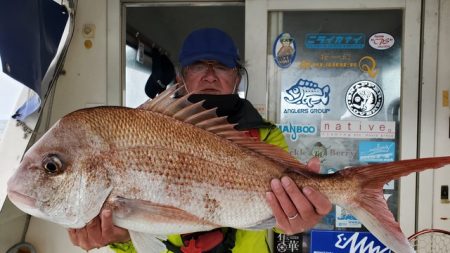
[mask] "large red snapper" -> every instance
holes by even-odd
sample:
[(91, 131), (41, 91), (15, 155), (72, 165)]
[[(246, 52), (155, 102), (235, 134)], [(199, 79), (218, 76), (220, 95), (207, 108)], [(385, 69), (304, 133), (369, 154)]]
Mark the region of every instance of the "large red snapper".
[(226, 123), (224, 118), (217, 118), (213, 110), (204, 110), (199, 103), (191, 105), (185, 97), (175, 100), (169, 97), (176, 91), (171, 89), (137, 109), (118, 107), (102, 107), (79, 110), (63, 117), (26, 153), (20, 167), (8, 183), (8, 196), (12, 202), (26, 213), (72, 228), (82, 228), (105, 207), (113, 209), (113, 220), (116, 225), (129, 229), (136, 248), (141, 252), (159, 252), (164, 245), (157, 238), (165, 239), (163, 235), (208, 230), (220, 227), (231, 227), (243, 229), (260, 229), (273, 227), (275, 223), (272, 212), (265, 199), (265, 193), (270, 190), (270, 180), (287, 175), (294, 179), (298, 186), (311, 186), (320, 190), (334, 203), (348, 210), (385, 244), (396, 252), (414, 252), (388, 208), (383, 197), (382, 187), (387, 182), (409, 173), (443, 166), (450, 163), (450, 157), (419, 159), (345, 169), (331, 175), (312, 174), (305, 171), (305, 167), (287, 153), (274, 146), (262, 143), (234, 130), (232, 125)]

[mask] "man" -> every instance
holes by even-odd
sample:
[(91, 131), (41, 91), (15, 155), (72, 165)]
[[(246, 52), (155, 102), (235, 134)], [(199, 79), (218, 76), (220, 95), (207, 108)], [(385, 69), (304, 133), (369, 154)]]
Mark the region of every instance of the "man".
[[(181, 70), (177, 78), (180, 84), (184, 84), (187, 91), (197, 93), (190, 97), (194, 100), (205, 100), (205, 107), (218, 107), (218, 114), (229, 115), (229, 119), (238, 123), (238, 129), (247, 131), (253, 136), (258, 137), (264, 142), (277, 145), (286, 150), (287, 146), (280, 130), (270, 123), (264, 121), (250, 103), (246, 100), (239, 99), (236, 94), (241, 78), (241, 68), (238, 51), (230, 37), (222, 31), (214, 28), (206, 28), (194, 31), (184, 41), (179, 58)], [(272, 192), (267, 192), (267, 200), (272, 209), (277, 222), (276, 228), (288, 234), (299, 233), (314, 226), (321, 218), (331, 210), (331, 204), (324, 195), (309, 186), (300, 190), (290, 178), (285, 177), (281, 179), (272, 179), (271, 184)], [(168, 249), (174, 252), (188, 252), (186, 243), (193, 239), (198, 242), (191, 246), (201, 248), (202, 251), (221, 252), (230, 252), (232, 248), (234, 253), (260, 253), (269, 252), (267, 241), (267, 231), (247, 231), (224, 228), (209, 232), (186, 235), (171, 235), (166, 243)], [(111, 244), (111, 248), (117, 252), (134, 252), (128, 231), (113, 225), (111, 210), (103, 210), (100, 215), (83, 228), (79, 229), (70, 229), (69, 233), (72, 243), (86, 250)], [(308, 163), (309, 167), (318, 170), (317, 160), (313, 160), (316, 164)]]

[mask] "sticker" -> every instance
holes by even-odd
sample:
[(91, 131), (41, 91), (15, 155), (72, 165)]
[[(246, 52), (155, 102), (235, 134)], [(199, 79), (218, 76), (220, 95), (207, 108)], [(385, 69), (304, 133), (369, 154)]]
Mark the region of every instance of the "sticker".
[(369, 232), (333, 231), (315, 230), (311, 230), (311, 238), (310, 253), (337, 253), (360, 252), (383, 253), (389, 253), (392, 251), (383, 244), (373, 235)]
[(355, 217), (345, 209), (337, 205), (336, 206), (336, 228), (361, 228), (362, 226), (361, 222), (358, 221), (356, 217)]
[(322, 162), (324, 159), (327, 155), (327, 147), (326, 147), (320, 142), (316, 142), (312, 148), (311, 151), (312, 156), (319, 158)]
[(390, 48), (394, 45), (395, 41), (394, 37), (389, 34), (385, 33), (375, 33), (377, 34), (373, 34), (369, 39), (369, 45), (373, 48), (379, 50), (385, 50)]
[(363, 49), (365, 46), (365, 35), (361, 33), (312, 33), (306, 35), (305, 44), (306, 48), (311, 49)]
[(306, 60), (302, 60), (298, 65), (300, 69), (322, 68), (354, 68), (358, 67), (358, 64), (355, 62), (314, 62)]
[(275, 233), (274, 243), (275, 245), (275, 252), (278, 253), (301, 253), (302, 251), (301, 247), (302, 245), (302, 238), (301, 234), (295, 235), (291, 235), (279, 234)]
[(395, 142), (391, 141), (386, 141), (382, 142), (376, 141), (360, 141), (359, 144), (359, 161), (364, 162), (390, 162), (395, 161)]
[(373, 57), (369, 56), (365, 56), (361, 58), (358, 63), (359, 68), (362, 72), (366, 72), (371, 78), (375, 78), (377, 76), (378, 72), (377, 68), (376, 70), (376, 65), (377, 65), (376, 61)]
[(326, 105), (329, 103), (330, 87), (329, 85), (324, 85), (326, 86), (321, 87), (316, 83), (312, 81), (302, 79), (298, 79), (300, 80), (290, 88), (286, 90), (287, 96), (284, 97), (284, 100), (290, 104), (305, 105), (310, 108), (314, 107), (315, 105), (320, 104)]
[(285, 134), (289, 135), (291, 140), (293, 141), (297, 140), (299, 136), (314, 135), (316, 135), (317, 131), (317, 130), (316, 126), (308, 125), (294, 125), (289, 122), (289, 124), (281, 124), (277, 125), (280, 130)]
[(358, 117), (366, 118), (371, 117), (375, 115), (382, 109), (384, 101), (384, 95), (382, 90), (379, 85), (371, 81), (358, 81), (350, 86), (346, 94), (346, 104), (349, 111), (354, 115)]
[(348, 138), (353, 138), (368, 139), (372, 138), (383, 139), (395, 139), (395, 121), (321, 121), (320, 137)]
[(294, 62), (296, 55), (296, 45), (295, 41), (291, 36), (289, 33), (281, 33), (276, 39), (273, 48), (274, 62), (281, 68), (287, 68)]

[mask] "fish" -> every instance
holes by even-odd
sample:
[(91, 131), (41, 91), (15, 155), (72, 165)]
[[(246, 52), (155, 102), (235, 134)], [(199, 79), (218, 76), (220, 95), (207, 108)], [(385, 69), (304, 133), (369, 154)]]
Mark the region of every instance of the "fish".
[(166, 248), (162, 241), (170, 234), (179, 234), (210, 230), (220, 227), (254, 230), (273, 228), (276, 223), (271, 209), (266, 200), (266, 192), (271, 191), (270, 180), (290, 176), (299, 187), (309, 186), (319, 190), (333, 203), (344, 208), (357, 218), (382, 242), (396, 252), (405, 253), (414, 252), (384, 200), (382, 188), (385, 183), (413, 172), (438, 168), (450, 163), (450, 157), (425, 158), (347, 168), (332, 174), (319, 174), (308, 172), (305, 165), (278, 147), (263, 143), (241, 131), (235, 130), (235, 125), (227, 122), (226, 117), (218, 117), (214, 109), (204, 109), (201, 102), (191, 103), (187, 96), (175, 96), (180, 88), (171, 87), (153, 99), (136, 108), (109, 106), (82, 109), (69, 113), (60, 119), (26, 152), (18, 168), (7, 184), (8, 197), (14, 205), (30, 215), (56, 223), (68, 228), (82, 228), (105, 208), (112, 210), (113, 224), (129, 230), (132, 241), (138, 252), (159, 252)]
[(327, 105), (329, 103), (329, 99), (330, 89), (329, 85), (325, 85), (324, 87), (319, 87), (319, 85), (315, 82), (303, 79), (299, 79), (298, 82), (286, 90), (287, 96), (284, 97), (285, 101), (291, 104), (302, 104), (307, 105), (310, 109), (315, 105), (322, 103), (323, 105)]

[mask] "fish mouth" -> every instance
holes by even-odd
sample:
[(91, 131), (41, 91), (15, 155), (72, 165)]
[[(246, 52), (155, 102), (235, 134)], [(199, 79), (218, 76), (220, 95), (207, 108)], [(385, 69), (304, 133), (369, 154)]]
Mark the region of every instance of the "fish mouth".
[(7, 193), (7, 194), (9, 198), (14, 204), (30, 208), (36, 208), (36, 199), (21, 193), (12, 190), (8, 190)]
[(299, 101), (300, 100), (302, 99), (299, 97), (297, 97), (289, 93), (286, 93), (286, 96), (284, 97), (285, 101), (291, 103), (295, 103)]

